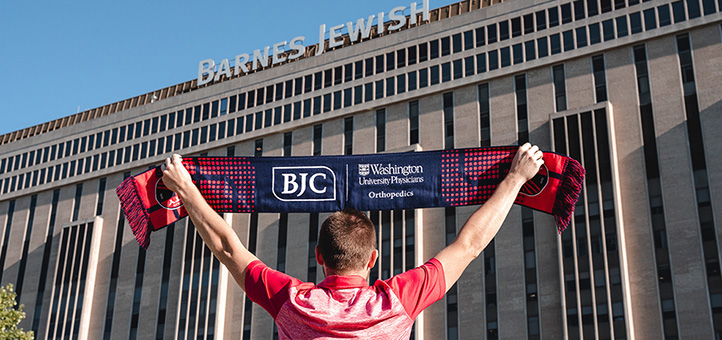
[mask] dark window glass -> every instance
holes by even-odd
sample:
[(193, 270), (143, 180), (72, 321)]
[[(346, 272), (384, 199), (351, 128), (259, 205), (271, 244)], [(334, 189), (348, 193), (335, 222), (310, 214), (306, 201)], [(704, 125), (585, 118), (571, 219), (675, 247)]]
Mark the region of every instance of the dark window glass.
[(574, 10), (574, 19), (575, 21), (584, 19), (585, 15), (584, 0), (577, 0), (573, 2)]
[(402, 93), (406, 92), (406, 76), (405, 74), (401, 74), (396, 77), (397, 78), (396, 82), (397, 86), (397, 90), (396, 93)]
[(372, 101), (374, 92), (373, 91), (373, 83), (366, 83), (364, 86), (364, 102)]
[(521, 36), (522, 32), (521, 19), (521, 17), (511, 18), (511, 27), (512, 37), (514, 37)]
[(614, 0), (615, 4), (615, 10), (617, 10), (625, 7), (626, 5), (625, 0)]
[(509, 24), (508, 20), (504, 20), (504, 21), (499, 22), (499, 41), (503, 41), (509, 39)]
[(523, 57), (524, 59), (523, 53), (523, 49), (522, 44), (516, 44), (512, 46), (513, 60), (513, 64), (523, 63)]
[(673, 3), (672, 4), (672, 8), (674, 20), (674, 23), (677, 23), (682, 22), (686, 20), (686, 16), (684, 2), (682, 1), (678, 1)]
[(530, 13), (522, 17), (524, 18), (523, 19), (524, 29), (524, 34), (529, 34), (534, 32), (534, 14)]
[(424, 68), (419, 70), (419, 88), (424, 88), (428, 86), (428, 69), (426, 68)]
[(572, 30), (567, 30), (569, 31), (565, 31), (562, 33), (564, 46), (564, 52), (569, 51), (574, 49), (574, 35)]
[(659, 25), (661, 27), (667, 26), (671, 24), (671, 18), (670, 13), (669, 6), (670, 5), (666, 4), (658, 7)]
[[(335, 91), (333, 94), (333, 110), (337, 110), (341, 108), (342, 104), (342, 91), (338, 90), (340, 91)], [(295, 118), (297, 112), (295, 111), (298, 111), (298, 115), (300, 116), (300, 101), (298, 106), (299, 110), (296, 110), (296, 103), (294, 103), (294, 116)]]
[(535, 51), (536, 52), (534, 41), (535, 40), (533, 40), (525, 42), (525, 43), (524, 49), (526, 54), (526, 59), (527, 61), (534, 60), (536, 57)]
[(464, 50), (469, 50), (474, 48), (474, 37), (473, 35), (474, 31), (470, 30), (464, 32), (464, 38), (463, 36), (464, 42)]
[(475, 61), (474, 60), (474, 56), (469, 56), (464, 59), (464, 76), (470, 76), (474, 74), (475, 73), (474, 66)]
[(453, 92), (449, 92), (442, 95), (442, 103), (444, 118), (444, 132), (445, 140), (444, 144), (446, 149), (454, 148), (454, 99)]
[(363, 60), (359, 60), (355, 62), (354, 67), (355, 67), (354, 78), (355, 80), (359, 79), (363, 77)]
[(551, 51), (551, 55), (561, 53), (561, 43), (560, 34), (557, 33), (550, 36)]
[(561, 4), (561, 12), (562, 24), (564, 24), (572, 22), (572, 12), (571, 3)]
[(554, 27), (559, 25), (559, 11), (558, 7), (553, 7), (548, 9), (548, 16), (549, 28)]
[(428, 44), (426, 43), (422, 43), (418, 45), (418, 61), (421, 62), (428, 60)]
[(452, 36), (452, 49), (453, 53), (457, 53), (462, 51), (462, 35), (463, 34), (459, 33)]
[(596, 44), (601, 42), (601, 36), (599, 23), (594, 23), (589, 26), (589, 40), (591, 45)]
[(485, 27), (480, 27), (475, 30), (476, 35), (476, 41), (475, 46), (477, 47), (484, 46), (486, 41), (486, 36)]
[(395, 69), (396, 64), (395, 51), (394, 53), (393, 51), (386, 54), (386, 71), (390, 71)]
[(452, 77), (451, 70), (451, 63), (447, 62), (441, 65), (442, 77), (442, 82), (446, 82), (450, 81)]
[(583, 26), (576, 29), (577, 47), (579, 48), (584, 47), (587, 45), (587, 41), (586, 28), (587, 27)]
[(589, 17), (594, 16), (598, 14), (598, 7), (597, 0), (587, 0), (587, 12)]
[(592, 66), (595, 86), (596, 102), (601, 102), (607, 100), (606, 87), (606, 81), (604, 59), (603, 55), (592, 56)]
[[(704, 15), (707, 15), (714, 14), (716, 11), (714, 0), (702, 0), (703, 9), (704, 11)], [(720, 6), (722, 6), (722, 2), (720, 2)]]
[[(310, 117), (311, 115), (311, 98), (310, 98), (303, 100), (303, 117)], [(280, 114), (281, 109), (280, 107), (277, 108), (279, 112)]]
[(601, 0), (601, 9), (602, 13), (606, 13), (611, 11), (612, 9), (612, 0)]
[(612, 19), (610, 19), (602, 22), (603, 33), (604, 37), (604, 41), (614, 40), (615, 36), (614, 27), (614, 23)]
[(500, 49), (501, 63), (501, 67), (506, 67), (510, 65), (511, 63), (510, 52), (510, 48), (508, 47), (504, 47)]
[(401, 68), (406, 66), (406, 49), (402, 49), (397, 51), (396, 52), (396, 56), (397, 68)]
[(322, 98), (321, 96), (317, 96), (313, 98), (313, 115), (316, 115), (321, 113), (322, 103), (321, 104)]
[(332, 103), (332, 94), (330, 93), (323, 95), (323, 113), (331, 111)]
[(314, 73), (314, 91), (318, 90), (322, 88), (323, 80), (323, 72), (319, 71), (319, 72)]
[(288, 122), (292, 120), (292, 104), (285, 104), (283, 108), (283, 123)]
[(410, 101), (409, 104), (409, 129), (410, 145), (417, 144), (419, 141), (419, 108), (418, 101)]
[(380, 74), (384, 72), (384, 56), (382, 53), (381, 55), (377, 55), (375, 59), (375, 72), (376, 74)]
[(439, 57), (439, 39), (430, 41), (429, 46), (429, 58), (432, 60)]
[(700, 17), (701, 13), (700, 9), (699, 0), (686, 0), (687, 6), (688, 17), (689, 19), (693, 19), (699, 17)]
[[(323, 72), (324, 74), (324, 86), (322, 87), (326, 88), (332, 86), (333, 82), (333, 69), (328, 69)], [(287, 87), (289, 86), (288, 81), (286, 85)]]
[(344, 66), (344, 82), (348, 82), (352, 80), (354, 75), (352, 71), (353, 66), (354, 65), (350, 63), (345, 65)]
[(384, 94), (384, 80), (379, 80), (375, 82), (375, 99), (378, 99), (376, 100), (383, 98)]
[(272, 126), (273, 122), (273, 110), (271, 109), (266, 109), (264, 113), (264, 127), (268, 127)]
[(416, 71), (411, 71), (413, 72), (409, 72), (407, 77), (408, 79), (408, 90), (411, 91), (418, 89), (417, 88), (417, 75)]
[(547, 37), (542, 37), (538, 39), (537, 40), (537, 45), (538, 57), (541, 58), (548, 56), (548, 42)]
[(376, 152), (381, 152), (385, 151), (386, 131), (386, 113), (385, 109), (376, 110)]
[[(303, 93), (307, 93), (312, 91), (313, 87), (313, 74), (309, 74), (309, 75), (304, 76), (304, 82), (303, 80), (304, 85), (303, 89)], [(273, 89), (270, 87), (269, 87), (269, 88)]]
[(451, 46), (450, 37), (446, 36), (446, 37), (441, 38), (441, 56), (445, 56), (450, 54), (451, 52)]
[(620, 38), (628, 35), (627, 22), (627, 18), (626, 16), (616, 17), (617, 28), (618, 38)]
[(482, 146), (491, 146), (490, 137), (490, 117), (489, 94), (489, 87), (488, 83), (478, 85), (478, 93), (480, 121), (480, 135), (481, 139), (480, 144)]
[(543, 11), (540, 11), (536, 12), (535, 17), (536, 15), (536, 30), (539, 31), (545, 30), (547, 28), (546, 21), (546, 11), (541, 10)]
[(430, 85), (435, 85), (439, 83), (439, 66), (437, 65), (430, 67)]
[(487, 39), (489, 44), (496, 43), (497, 41), (497, 26), (494, 24), (490, 25), (488, 25), (487, 28), (488, 39)]
[(365, 62), (365, 76), (368, 76), (366, 77), (373, 75), (374, 67), (373, 62), (374, 64), (374, 59), (372, 58), (366, 58), (364, 64)]
[(412, 65), (416, 64), (417, 60), (417, 46), (412, 46), (407, 49), (408, 59), (408, 65)]
[(488, 59), (489, 65), (488, 69), (491, 70), (489, 71), (498, 69), (498, 50), (488, 51)]
[(654, 8), (651, 8), (644, 11), (644, 18), (645, 30), (649, 30), (654, 29), (657, 27), (655, 12)]
[(634, 34), (642, 32), (641, 12), (636, 12), (630, 14), (630, 23), (631, 33)]
[(553, 67), (553, 79), (555, 92), (557, 112), (566, 110), (566, 97), (565, 80), (564, 65), (558, 65)]

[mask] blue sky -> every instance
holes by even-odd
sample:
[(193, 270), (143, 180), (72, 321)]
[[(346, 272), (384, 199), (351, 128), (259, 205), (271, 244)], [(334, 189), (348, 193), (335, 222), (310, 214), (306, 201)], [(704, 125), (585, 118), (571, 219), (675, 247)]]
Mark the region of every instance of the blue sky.
[[(300, 35), (306, 37), (305, 46), (318, 42), (318, 29), (321, 24), (331, 27), (381, 12), (387, 13), (396, 6), (410, 7), (412, 1), (422, 5), (422, 0), (379, 0), (347, 1), (316, 0), (312, 1), (241, 1), (201, 2), (81, 1), (77, 2), (7, 1), (0, 3), (0, 82), (0, 135), (156, 90), (197, 78), (199, 60), (210, 58), (218, 61), (294, 38)], [(433, 9), (459, 1), (429, 0), (429, 7)]]

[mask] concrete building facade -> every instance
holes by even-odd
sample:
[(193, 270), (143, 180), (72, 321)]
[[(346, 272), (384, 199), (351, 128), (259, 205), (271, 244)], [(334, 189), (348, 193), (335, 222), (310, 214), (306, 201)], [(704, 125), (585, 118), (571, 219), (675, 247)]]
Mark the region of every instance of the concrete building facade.
[[(374, 37), (313, 55), (319, 46), (308, 47), (303, 58), (199, 86), (192, 81), (5, 135), (0, 138), (0, 284), (14, 283), (28, 316), (20, 326), (34, 330), (38, 339), (164, 338), (271, 339), (276, 334), (272, 318), (250, 301), (202, 242), (187, 218), (155, 233), (147, 252), (138, 247), (121, 211), (114, 190), (124, 178), (161, 163), (169, 154), (225, 156), (299, 156), (399, 152), (514, 144), (530, 141), (548, 150), (567, 154), (582, 162), (588, 173), (571, 227), (558, 235), (552, 216), (515, 206), (497, 236), (443, 299), (428, 308), (415, 322), (413, 339), (663, 339), (720, 339), (722, 335), (722, 286), (720, 248), (722, 238), (722, 160), (716, 157), (722, 134), (722, 0), (606, 0), (478, 2), (468, 0), (430, 11), (430, 18), (394, 31), (372, 32)], [(425, 262), (449, 242), (476, 207), (368, 212), (377, 225), (380, 257), (371, 279), (384, 279)], [(223, 214), (246, 246), (268, 265), (308, 281), (320, 282), (324, 275), (312, 259), (318, 228), (326, 213)]]

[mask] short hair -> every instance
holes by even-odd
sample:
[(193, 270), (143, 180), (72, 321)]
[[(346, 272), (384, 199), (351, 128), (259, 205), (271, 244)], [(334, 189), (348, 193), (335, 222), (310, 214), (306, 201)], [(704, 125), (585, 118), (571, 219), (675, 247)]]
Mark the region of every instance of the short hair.
[(329, 216), (322, 224), (320, 229), (318, 241), (318, 249), (327, 267), (338, 271), (363, 269), (368, 261), (370, 255), (376, 248), (376, 232), (373, 223), (364, 213), (352, 208), (347, 208), (341, 211), (338, 211)]

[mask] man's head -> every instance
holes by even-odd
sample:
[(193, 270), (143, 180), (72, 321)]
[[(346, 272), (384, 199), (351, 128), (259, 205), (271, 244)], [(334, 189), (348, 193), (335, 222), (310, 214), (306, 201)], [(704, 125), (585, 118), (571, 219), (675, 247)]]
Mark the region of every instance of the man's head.
[(317, 249), (317, 259), (320, 255), (319, 263), (336, 273), (345, 273), (366, 270), (369, 264), (373, 265), (376, 258), (376, 233), (372, 222), (365, 214), (355, 209), (349, 208), (335, 212), (322, 223), (319, 235)]

